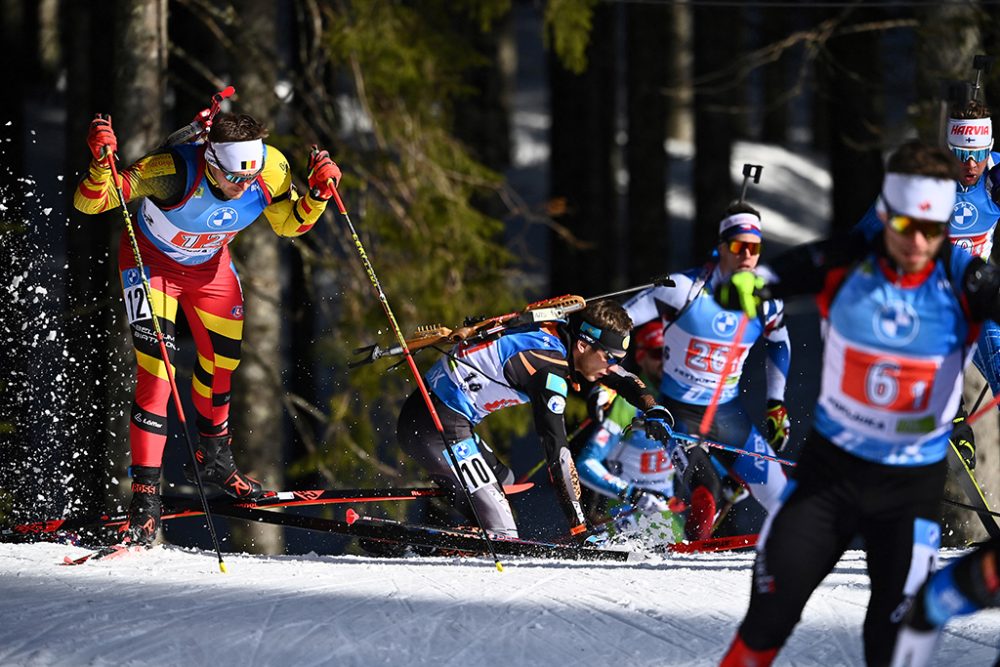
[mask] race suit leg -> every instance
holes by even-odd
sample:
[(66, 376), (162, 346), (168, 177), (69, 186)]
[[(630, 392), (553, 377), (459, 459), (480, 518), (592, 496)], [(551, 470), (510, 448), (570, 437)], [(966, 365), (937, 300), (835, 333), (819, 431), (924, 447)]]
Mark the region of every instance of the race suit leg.
[(197, 349), (197, 359), (193, 370), (192, 397), (197, 415), (197, 428), (202, 436), (227, 435), (230, 406), (231, 378), (240, 361), (244, 319), (242, 291), (237, 273), (229, 257), (228, 249), (223, 249), (218, 255), (194, 272), (188, 271), (190, 283), (180, 301)]
[(135, 392), (131, 409), (129, 432), (132, 465), (160, 468), (167, 435), (167, 408), (171, 392), (166, 367), (151, 318), (155, 312), (163, 336), (171, 365), (176, 351), (175, 325), (181, 288), (176, 279), (175, 263), (165, 257), (159, 262), (158, 252), (151, 248), (142, 256), (146, 261), (144, 267), (153, 294), (147, 295), (127, 237), (123, 234), (119, 250), (119, 264), (128, 323), (137, 363)]
[[(432, 397), (447, 439), (460, 461), (463, 477), (479, 516), (487, 530), (512, 537), (517, 537), (517, 529), (509, 503), (501, 485), (513, 480), (512, 471), (499, 461), (489, 446), (475, 435), (468, 420)], [(464, 493), (458, 486), (459, 480), (421, 394), (415, 391), (405, 402), (397, 422), (396, 435), (401, 448), (425, 470), (432, 479), (451, 492), (455, 508), (471, 522), (474, 516)]]
[[(840, 458), (840, 452), (824, 441), (807, 441), (798, 468), (798, 481), (786, 487), (786, 497), (776, 512), (767, 516), (757, 547), (749, 609), (738, 631), (738, 640), (730, 652), (739, 644), (757, 652), (775, 652), (782, 647), (800, 618), (802, 610), (814, 590), (832, 569), (856, 533), (859, 513), (844, 485), (840, 468), (831, 468)], [(740, 664), (726, 657), (722, 665)]]
[(868, 666), (890, 664), (898, 630), (920, 587), (935, 568), (940, 544), (940, 527), (937, 522), (947, 469), (945, 461), (928, 466), (910, 467), (886, 466), (870, 466), (858, 475), (866, 490), (865, 514), (859, 528), (865, 544), (871, 591), (863, 632), (866, 662)]

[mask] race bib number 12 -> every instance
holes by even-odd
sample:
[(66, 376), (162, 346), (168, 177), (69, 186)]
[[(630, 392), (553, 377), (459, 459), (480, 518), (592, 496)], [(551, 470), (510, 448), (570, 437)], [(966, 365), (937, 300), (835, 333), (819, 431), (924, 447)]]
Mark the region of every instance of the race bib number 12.
[[(139, 321), (151, 319), (151, 313), (143, 282), (137, 268), (130, 268), (122, 272), (122, 280), (127, 317), (129, 325)], [(145, 266), (143, 269), (148, 280), (150, 276), (149, 269)]]

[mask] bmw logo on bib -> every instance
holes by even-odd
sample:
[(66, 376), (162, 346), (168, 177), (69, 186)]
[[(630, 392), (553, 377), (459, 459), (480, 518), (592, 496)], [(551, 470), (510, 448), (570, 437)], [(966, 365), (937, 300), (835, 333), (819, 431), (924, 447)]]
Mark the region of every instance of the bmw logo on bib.
[(978, 210), (971, 202), (965, 201), (958, 201), (955, 205), (953, 213), (953, 217), (951, 226), (955, 229), (960, 230), (971, 228), (978, 221)]
[(721, 311), (713, 317), (712, 324), (712, 328), (715, 333), (722, 337), (727, 337), (732, 335), (735, 331), (739, 322), (739, 317), (737, 313), (730, 311)]
[(912, 305), (902, 300), (895, 300), (884, 304), (876, 311), (873, 317), (873, 328), (877, 338), (884, 343), (894, 346), (902, 346), (911, 342), (916, 336), (919, 330), (920, 321)]
[(217, 229), (224, 229), (234, 226), (238, 221), (238, 213), (233, 207), (223, 207), (213, 211), (207, 222), (210, 227)]
[(129, 268), (124, 273), (124, 282), (126, 287), (130, 287), (139, 284), (140, 280), (140, 276), (139, 272), (137, 268)]

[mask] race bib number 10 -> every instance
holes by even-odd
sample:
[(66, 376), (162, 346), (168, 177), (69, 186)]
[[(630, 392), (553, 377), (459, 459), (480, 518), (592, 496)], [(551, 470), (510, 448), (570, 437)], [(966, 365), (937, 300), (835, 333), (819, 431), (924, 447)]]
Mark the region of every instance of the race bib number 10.
[[(151, 319), (151, 312), (143, 281), (137, 268), (130, 268), (122, 272), (122, 280), (127, 317), (129, 325), (139, 321)], [(150, 276), (149, 269), (145, 266), (143, 269), (148, 280)]]
[[(474, 493), (484, 487), (496, 483), (496, 477), (479, 450), (474, 438), (469, 438), (450, 446), (458, 465), (457, 475), (470, 493)], [(447, 450), (442, 452), (445, 459), (454, 470), (455, 465)]]
[(850, 348), (845, 352), (845, 365), (841, 388), (845, 395), (859, 402), (876, 408), (899, 412), (915, 412), (926, 410), (932, 393), (934, 379), (939, 365), (933, 361), (872, 355)]

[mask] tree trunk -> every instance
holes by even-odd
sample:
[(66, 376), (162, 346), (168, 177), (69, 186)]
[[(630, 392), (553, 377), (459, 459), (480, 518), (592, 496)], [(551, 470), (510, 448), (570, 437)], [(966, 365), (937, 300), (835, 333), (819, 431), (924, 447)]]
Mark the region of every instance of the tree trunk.
[[(114, 41), (110, 43), (94, 42), (96, 68), (91, 73), (96, 77), (104, 76), (111, 69), (113, 108), (98, 109), (112, 114), (121, 167), (129, 165), (159, 143), (163, 135), (161, 111), (164, 97), (164, 78), (167, 59), (166, 26), (167, 0), (137, 0), (113, 5)], [(134, 368), (134, 357), (122, 306), (117, 257), (118, 240), (125, 229), (121, 210), (114, 210), (105, 216), (111, 232), (110, 253), (111, 261), (105, 264), (112, 273), (107, 278), (111, 307), (110, 369), (107, 376), (129, 378), (128, 369)], [(111, 435), (108, 454), (114, 465), (119, 489), (108, 488), (111, 497), (128, 497), (131, 486), (124, 469), (130, 462), (128, 439), (133, 382), (113, 382), (106, 395), (107, 430)], [(107, 14), (91, 16), (92, 21), (101, 21)], [(91, 219), (83, 222), (92, 226), (96, 221)]]
[(715, 247), (718, 236), (718, 225), (734, 191), (731, 175), (732, 143), (736, 127), (735, 116), (727, 112), (734, 88), (724, 73), (732, 61), (726, 50), (718, 48), (718, 35), (726, 35), (728, 41), (738, 42), (740, 9), (721, 11), (713, 7), (698, 6), (693, 10), (695, 150), (694, 167), (694, 193), (696, 210), (693, 251), (696, 258), (703, 258)]
[[(765, 143), (784, 144), (788, 141), (789, 117), (789, 105), (786, 99), (789, 91), (788, 57), (781, 57), (777, 61), (764, 65), (762, 69), (763, 84), (760, 140)], [(791, 14), (786, 8), (762, 8), (761, 34), (762, 46), (770, 45), (787, 36), (790, 30)]]
[[(882, 137), (874, 130), (882, 125), (882, 82), (879, 49), (880, 31), (868, 31), (832, 37), (828, 43), (829, 57), (821, 71), (828, 110), (830, 150), (831, 159), (833, 230), (846, 230), (853, 227), (878, 195), (882, 177)], [(853, 9), (842, 24), (846, 27), (883, 18), (883, 11), (876, 9)]]
[(613, 252), (616, 235), (616, 198), (612, 165), (615, 125), (615, 45), (616, 7), (603, 3), (594, 9), (594, 26), (600, 26), (603, 36), (592, 36), (587, 51), (587, 68), (580, 76), (566, 70), (550, 52), (550, 73), (552, 126), (550, 135), (552, 200), (565, 200), (565, 214), (557, 219), (576, 239), (572, 242), (560, 237), (553, 238), (550, 269), (552, 293), (595, 293), (609, 288), (609, 277), (618, 274)]
[[(240, 234), (234, 247), (245, 300), (244, 337), (241, 362), (232, 387), (232, 426), (234, 455), (242, 470), (262, 480), (266, 488), (283, 488), (285, 484), (284, 437), (284, 419), (281, 378), (284, 365), (282, 338), (282, 286), (286, 278), (281, 261), (281, 242), (263, 216)], [(266, 125), (274, 122), (278, 105), (274, 92), (277, 77), (276, 48), (277, 5), (269, 0), (239, 2), (240, 21), (235, 28), (235, 43), (253, 46), (245, 58), (233, 53), (234, 84), (239, 94), (239, 111), (250, 114)], [(259, 553), (282, 553), (285, 548), (281, 527), (258, 524), (244, 525), (233, 523), (233, 548)]]
[(669, 101), (666, 95), (670, 80), (669, 48), (673, 9), (665, 5), (629, 5), (625, 7), (627, 75), (626, 82), (628, 139), (625, 162), (628, 175), (627, 222), (627, 284), (645, 283), (653, 276), (664, 273), (668, 266), (670, 232), (666, 207), (668, 168), (668, 156), (665, 147)]
[(693, 120), (692, 107), (693, 103), (692, 72), (693, 50), (693, 20), (690, 6), (686, 3), (668, 3), (670, 10), (669, 34), (666, 46), (668, 50), (667, 65), (669, 72), (668, 88), (667, 127), (668, 135), (671, 139), (688, 142), (693, 141)]

